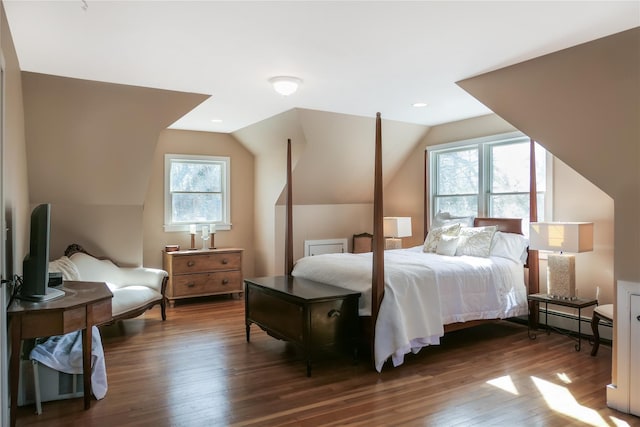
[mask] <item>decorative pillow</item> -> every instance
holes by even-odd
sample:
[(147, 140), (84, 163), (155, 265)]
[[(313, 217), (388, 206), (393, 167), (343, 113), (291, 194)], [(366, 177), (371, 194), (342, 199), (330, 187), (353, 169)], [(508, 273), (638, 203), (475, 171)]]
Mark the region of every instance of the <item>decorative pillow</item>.
[(460, 224), (455, 224), (446, 226), (433, 229), (429, 231), (425, 240), (423, 250), (425, 252), (435, 252), (437, 247), (438, 242), (442, 235), (457, 236), (461, 228)]
[(459, 240), (458, 236), (451, 236), (443, 233), (437, 243), (436, 248), (436, 254), (450, 256), (454, 256), (456, 253), (456, 249), (458, 244), (458, 240)]
[(490, 256), (495, 256), (510, 259), (516, 262), (524, 264), (526, 262), (528, 242), (528, 239), (522, 235), (511, 233), (506, 233), (498, 231), (494, 236), (490, 251)]
[(442, 227), (447, 225), (460, 224), (464, 227), (473, 227), (474, 218), (473, 216), (461, 217), (452, 216), (449, 212), (438, 212), (434, 218), (431, 224), (431, 229), (438, 228)]
[(465, 227), (460, 230), (458, 245), (456, 251), (456, 256), (466, 255), (480, 257), (489, 257), (493, 237), (497, 230), (497, 226), (487, 226), (483, 227)]

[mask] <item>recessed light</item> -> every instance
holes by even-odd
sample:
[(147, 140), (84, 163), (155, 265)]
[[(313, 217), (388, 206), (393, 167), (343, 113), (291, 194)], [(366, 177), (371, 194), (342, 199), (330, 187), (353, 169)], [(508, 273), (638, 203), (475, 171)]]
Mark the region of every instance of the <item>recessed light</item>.
[(426, 107), (427, 105), (427, 103), (421, 102), (415, 102), (417, 103), (413, 103), (412, 106), (418, 108)]
[(216, 123), (222, 123), (223, 121), (222, 119), (218, 118), (215, 118), (211, 119), (211, 122)]

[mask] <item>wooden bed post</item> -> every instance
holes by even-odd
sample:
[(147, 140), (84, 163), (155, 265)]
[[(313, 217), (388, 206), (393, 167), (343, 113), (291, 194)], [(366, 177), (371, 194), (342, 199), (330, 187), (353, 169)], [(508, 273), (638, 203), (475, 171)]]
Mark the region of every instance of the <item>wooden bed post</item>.
[[(536, 171), (535, 142), (531, 137), (530, 142), (530, 222), (537, 222), (537, 192)], [(528, 294), (534, 294), (539, 292), (539, 259), (537, 250), (529, 250), (528, 259), (529, 273)], [(532, 327), (537, 328), (539, 319), (538, 302), (534, 301), (529, 302), (530, 323)]]
[(374, 180), (373, 232), (372, 257), (373, 257), (372, 274), (372, 302), (371, 315), (372, 339), (371, 343), (372, 355), (375, 354), (373, 346), (375, 341), (375, 326), (384, 292), (384, 242), (383, 219), (383, 191), (382, 166), (381, 116), (379, 112), (376, 115), (375, 140), (375, 157)]
[(287, 139), (287, 161), (286, 184), (287, 188), (286, 195), (286, 214), (285, 212), (286, 219), (285, 242), (285, 275), (291, 276), (293, 268), (293, 234), (292, 211), (292, 172), (291, 149), (291, 139)]
[(428, 152), (425, 148), (424, 159), (424, 177), (423, 210), (423, 241), (426, 239), (428, 231), (428, 221), (430, 212), (429, 209), (429, 163)]

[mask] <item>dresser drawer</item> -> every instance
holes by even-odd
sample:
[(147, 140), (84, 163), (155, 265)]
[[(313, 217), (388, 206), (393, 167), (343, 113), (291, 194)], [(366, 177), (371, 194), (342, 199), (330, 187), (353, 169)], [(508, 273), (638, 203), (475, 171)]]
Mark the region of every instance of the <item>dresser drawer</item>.
[(239, 271), (220, 271), (222, 272), (199, 273), (184, 275), (178, 275), (173, 277), (173, 297), (181, 297), (203, 295), (221, 294), (242, 291), (242, 273)]
[(213, 253), (179, 256), (173, 256), (173, 274), (187, 274), (199, 272), (205, 272), (219, 270), (239, 270), (241, 267), (241, 254), (237, 252), (233, 253)]

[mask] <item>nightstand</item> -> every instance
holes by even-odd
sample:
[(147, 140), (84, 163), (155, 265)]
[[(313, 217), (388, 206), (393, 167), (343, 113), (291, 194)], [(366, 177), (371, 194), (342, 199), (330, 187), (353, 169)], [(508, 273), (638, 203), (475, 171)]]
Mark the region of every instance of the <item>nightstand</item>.
[[(551, 329), (553, 329), (560, 333), (570, 336), (570, 335), (548, 325), (548, 304), (573, 308), (578, 310), (578, 332), (577, 343), (575, 347), (576, 352), (581, 350), (581, 310), (584, 308), (597, 305), (598, 303), (597, 299), (586, 299), (582, 298), (568, 299), (557, 298), (550, 296), (547, 294), (532, 294), (527, 296), (528, 301), (533, 301), (545, 304), (545, 327), (547, 330), (547, 334), (549, 334)], [(531, 320), (528, 323), (528, 334), (530, 339), (536, 339), (536, 334), (531, 332)]]

